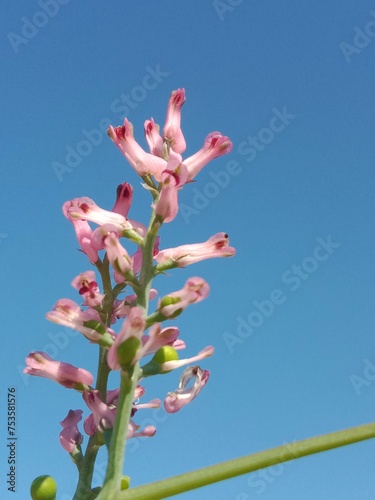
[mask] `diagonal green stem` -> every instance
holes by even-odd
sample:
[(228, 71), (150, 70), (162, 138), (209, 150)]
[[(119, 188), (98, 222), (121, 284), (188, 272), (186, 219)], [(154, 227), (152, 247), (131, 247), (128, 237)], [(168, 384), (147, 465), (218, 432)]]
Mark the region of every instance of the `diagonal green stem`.
[(291, 443), (267, 450), (210, 466), (191, 472), (183, 474), (118, 493), (114, 496), (112, 500), (151, 500), (162, 499), (230, 478), (298, 458), (358, 442), (375, 437), (375, 423), (368, 424)]

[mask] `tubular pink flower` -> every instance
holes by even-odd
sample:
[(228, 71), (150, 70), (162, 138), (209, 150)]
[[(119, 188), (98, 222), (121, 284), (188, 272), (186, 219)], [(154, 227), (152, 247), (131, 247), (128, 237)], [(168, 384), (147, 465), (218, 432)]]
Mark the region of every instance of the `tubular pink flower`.
[(82, 250), (87, 256), (92, 263), (97, 262), (99, 258), (97, 250), (92, 246), (92, 234), (93, 232), (90, 226), (86, 220), (71, 220), (67, 213), (66, 209), (65, 204), (63, 208), (64, 214), (72, 223), (75, 231), (78, 242)]
[(24, 373), (51, 379), (67, 388), (80, 388), (76, 385), (91, 385), (93, 381), (93, 376), (87, 371), (81, 368), (77, 368), (70, 364), (53, 360), (48, 354), (38, 351), (34, 351), (27, 356), (26, 361), (27, 366), (23, 371)]
[(89, 421), (89, 417), (84, 420), (84, 430), (89, 435), (94, 435), (97, 429), (101, 432), (107, 429), (113, 428), (116, 412), (116, 407), (109, 406), (102, 401), (98, 390), (83, 391), (83, 398), (93, 415)]
[(161, 400), (159, 399), (152, 399), (154, 400), (150, 400), (148, 403), (136, 404), (132, 407), (137, 410), (142, 409), (159, 408), (161, 404)]
[(99, 250), (103, 250), (105, 247), (105, 240), (107, 236), (111, 233), (115, 233), (118, 237), (118, 231), (116, 226), (112, 224), (102, 224), (104, 225), (98, 227), (93, 231), (92, 238), (92, 245), (95, 249)]
[(163, 131), (163, 137), (166, 142), (170, 144), (171, 148), (178, 153), (183, 153), (186, 148), (186, 143), (181, 128), (181, 109), (186, 100), (185, 95), (185, 89), (178, 89), (173, 91), (170, 97), (167, 110), (166, 122)]
[(78, 290), (79, 294), (82, 295), (85, 300), (84, 305), (94, 308), (100, 305), (105, 296), (104, 294), (100, 294), (98, 285), (96, 281), (95, 272), (90, 270), (75, 277), (71, 283), (74, 288)]
[(121, 367), (117, 351), (118, 347), (129, 338), (133, 337), (137, 338), (141, 340), (146, 324), (143, 311), (140, 307), (132, 307), (129, 312), (124, 322), (120, 331), (116, 337), (114, 343), (109, 349), (107, 361), (109, 366), (112, 370), (117, 370)]
[(182, 289), (171, 293), (165, 296), (159, 300), (158, 308), (162, 315), (166, 317), (173, 317), (179, 314), (190, 304), (200, 302), (208, 296), (210, 289), (209, 285), (203, 278), (197, 277), (191, 277), (186, 282)]
[(119, 239), (117, 234), (111, 231), (104, 239), (105, 248), (106, 250), (108, 259), (115, 271), (121, 275), (119, 282), (116, 278), (117, 283), (124, 281), (124, 278), (127, 273), (132, 270), (132, 261), (125, 248), (120, 244)]
[(132, 225), (125, 217), (120, 214), (102, 209), (92, 200), (86, 197), (74, 199), (65, 203), (63, 207), (63, 210), (69, 220), (73, 221), (78, 220), (87, 220), (95, 223), (99, 225), (108, 224), (113, 224), (121, 234), (124, 230), (133, 229)]
[(63, 421), (59, 422), (63, 428), (63, 429), (60, 433), (59, 437), (61, 445), (67, 452), (72, 453), (76, 450), (77, 446), (83, 442), (83, 435), (79, 432), (77, 424), (82, 418), (82, 410), (69, 410), (68, 414)]
[[(135, 293), (130, 295), (126, 296), (124, 300), (120, 301), (119, 300), (115, 301), (114, 305), (113, 312), (115, 319), (123, 318), (128, 315), (131, 308), (136, 305), (137, 297)], [(157, 290), (152, 288), (149, 293), (149, 300), (153, 300), (158, 294)]]
[(172, 221), (176, 216), (178, 212), (178, 182), (175, 176), (172, 172), (165, 170), (162, 175), (162, 188), (158, 200), (155, 205), (155, 213), (160, 217), (167, 223)]
[(178, 247), (161, 250), (155, 257), (156, 261), (161, 265), (170, 259), (179, 267), (183, 267), (206, 259), (220, 257), (232, 257), (236, 252), (234, 248), (229, 246), (229, 238), (227, 234), (223, 232), (216, 234), (209, 238), (206, 242), (193, 244), (183, 245)]
[(205, 139), (203, 147), (196, 153), (185, 160), (184, 163), (188, 170), (189, 180), (192, 180), (208, 162), (218, 157), (228, 153), (232, 150), (232, 143), (228, 137), (223, 135), (219, 132), (212, 132)]
[(149, 174), (154, 175), (164, 170), (166, 166), (166, 161), (159, 157), (145, 152), (135, 140), (133, 134), (133, 125), (125, 118), (123, 126), (114, 127), (110, 126), (108, 130), (108, 135), (124, 155), (130, 164), (138, 174), (142, 177)]
[[(76, 330), (81, 333), (92, 342), (98, 342), (102, 337), (102, 335), (108, 331), (104, 324), (101, 323), (99, 316), (95, 310), (82, 311), (78, 305), (73, 301), (69, 299), (60, 299), (55, 305), (52, 311), (48, 312), (46, 316), (47, 319), (54, 323), (60, 324)], [(89, 326), (85, 326), (85, 323), (92, 324), (88, 322), (94, 322), (96, 329), (90, 328)]]
[(178, 191), (186, 183), (188, 176), (186, 167), (181, 163), (180, 158), (176, 157), (181, 155), (176, 155), (172, 152), (171, 158), (168, 163), (169, 168), (163, 171), (159, 180), (162, 184), (160, 195), (156, 203), (152, 205), (155, 210), (155, 213), (167, 223), (172, 221), (176, 216), (178, 212)]
[[(208, 370), (203, 370), (198, 366), (186, 368), (183, 373), (182, 373), (178, 389), (173, 392), (169, 392), (164, 402), (164, 408), (169, 413), (173, 413), (179, 411), (184, 406), (192, 401), (199, 393), (208, 381), (210, 374)], [(194, 378), (194, 384), (190, 387), (187, 388), (187, 383)]]
[(145, 137), (149, 147), (151, 154), (159, 157), (164, 158), (163, 151), (163, 140), (159, 133), (160, 127), (155, 123), (153, 118), (150, 120), (146, 120), (144, 124), (144, 129)]
[(166, 372), (170, 371), (190, 363), (195, 363), (193, 362), (199, 361), (208, 357), (212, 356), (214, 352), (214, 346), (207, 346), (195, 356), (193, 357), (180, 360), (170, 361), (165, 362), (161, 364), (161, 371)]
[(128, 183), (125, 182), (117, 187), (116, 194), (116, 201), (112, 211), (121, 215), (126, 218), (130, 209), (132, 201), (133, 195), (133, 187)]
[(156, 323), (150, 327), (149, 334), (142, 337), (142, 342), (143, 346), (138, 350), (136, 356), (136, 360), (139, 360), (148, 355), (155, 353), (160, 347), (167, 346), (171, 346), (178, 349), (182, 349), (186, 347), (184, 342), (177, 339), (179, 335), (179, 331), (177, 327), (169, 327), (162, 329), (160, 323)]
[(154, 436), (156, 432), (156, 428), (153, 426), (147, 426), (141, 431), (137, 432), (140, 427), (135, 424), (133, 420), (130, 420), (128, 428), (127, 438), (129, 439), (135, 437), (150, 437)]

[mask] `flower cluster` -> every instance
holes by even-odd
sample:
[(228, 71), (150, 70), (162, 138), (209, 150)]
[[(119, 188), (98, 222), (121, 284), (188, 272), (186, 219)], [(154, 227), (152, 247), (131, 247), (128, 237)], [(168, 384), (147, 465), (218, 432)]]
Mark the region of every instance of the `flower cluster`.
[[(129, 218), (133, 196), (133, 187), (125, 182), (118, 186), (116, 200), (111, 211), (100, 208), (92, 199), (85, 197), (74, 199), (63, 204), (63, 214), (73, 225), (80, 248), (101, 275), (103, 286), (99, 285), (95, 271), (89, 270), (75, 277), (71, 283), (81, 297), (82, 304), (67, 298), (60, 299), (46, 316), (50, 321), (77, 330), (92, 343), (100, 346), (107, 369), (130, 373), (136, 364), (140, 364), (140, 380), (154, 375), (166, 373), (186, 365), (195, 363), (213, 354), (213, 346), (207, 346), (194, 356), (179, 360), (178, 352), (186, 348), (185, 342), (179, 338), (180, 332), (176, 326), (163, 327), (162, 322), (178, 317), (189, 305), (203, 301), (209, 294), (209, 284), (202, 277), (189, 277), (183, 288), (159, 298), (153, 312), (148, 311), (149, 301), (157, 297), (157, 291), (151, 287), (151, 279), (169, 269), (183, 267), (210, 258), (234, 256), (235, 249), (229, 245), (228, 235), (223, 232), (211, 236), (204, 242), (183, 245), (175, 248), (159, 249), (160, 243), (159, 231), (162, 225), (175, 219), (178, 212), (178, 193), (184, 186), (189, 184), (210, 160), (230, 152), (233, 143), (219, 132), (212, 132), (207, 136), (201, 149), (185, 160), (181, 155), (186, 150), (186, 142), (181, 129), (181, 108), (185, 101), (185, 89), (177, 89), (170, 97), (163, 133), (152, 118), (144, 123), (144, 133), (150, 152), (145, 151), (134, 138), (132, 125), (126, 118), (123, 125), (109, 128), (108, 135), (143, 181), (143, 185), (152, 195), (152, 215), (148, 226)], [(26, 359), (25, 373), (49, 378), (68, 388), (72, 388), (82, 393), (83, 400), (91, 412), (84, 421), (83, 428), (87, 435), (103, 434), (115, 426), (120, 389), (108, 390), (102, 380), (93, 386), (94, 377), (86, 370), (52, 359), (44, 352), (32, 352)], [(164, 401), (164, 409), (170, 413), (176, 412), (196, 397), (209, 379), (209, 372), (195, 365), (184, 369), (177, 389), (168, 393)], [(61, 424), (60, 443), (73, 457), (80, 452), (83, 437), (78, 428), (83, 410), (69, 410)], [(152, 425), (141, 430), (133, 420), (138, 409), (160, 407), (160, 399), (140, 404), (139, 399), (146, 391), (139, 383), (133, 395), (134, 401), (126, 437), (153, 436), (157, 430)], [(132, 293), (121, 296), (127, 286)], [(133, 253), (129, 252), (129, 245), (137, 247)]]

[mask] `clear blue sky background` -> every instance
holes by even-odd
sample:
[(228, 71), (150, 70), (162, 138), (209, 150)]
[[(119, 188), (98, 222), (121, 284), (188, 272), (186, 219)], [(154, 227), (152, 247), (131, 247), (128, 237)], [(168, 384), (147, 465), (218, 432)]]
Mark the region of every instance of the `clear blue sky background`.
[[(32, 350), (55, 349), (57, 359), (95, 370), (97, 349), (75, 333), (45, 321), (45, 314), (61, 296), (78, 299), (69, 281), (90, 266), (79, 252), (72, 227), (61, 214), (62, 203), (77, 196), (91, 196), (101, 207), (112, 208), (116, 185), (127, 180), (136, 187), (131, 217), (147, 222), (150, 201), (136, 175), (106, 135), (84, 150), (85, 131), (97, 129), (106, 119), (119, 126), (125, 112), (134, 125), (136, 137), (143, 143), (142, 122), (152, 116), (162, 125), (171, 90), (185, 86), (188, 99), (183, 109), (183, 129), (188, 143), (187, 156), (197, 151), (208, 133), (217, 129), (233, 139), (232, 155), (213, 161), (180, 195), (186, 211), (163, 229), (161, 248), (204, 240), (218, 231), (227, 231), (238, 253), (234, 259), (208, 261), (173, 273), (155, 284), (162, 294), (180, 288), (188, 276), (201, 275), (212, 285), (210, 298), (187, 311), (177, 322), (191, 356), (209, 343), (216, 346), (216, 355), (201, 365), (211, 370), (211, 380), (199, 397), (175, 416), (144, 410), (137, 422), (158, 425), (155, 438), (130, 443), (125, 468), (136, 485), (292, 441), (372, 421), (375, 416), (374, 175), (374, 111), (375, 3), (367, 0), (305, 1), (231, 1), (95, 2), (72, 0), (43, 16), (37, 1), (2, 2), (0, 7), (1, 103), (1, 323), (2, 327), (1, 370), (1, 498), (27, 499), (29, 484), (38, 474), (53, 474), (59, 485), (58, 500), (71, 499), (76, 478), (74, 465), (59, 443), (60, 422), (71, 408), (84, 408), (80, 396), (47, 380), (20, 376), (26, 355)], [(183, 499), (260, 500), (373, 500), (375, 442), (370, 441), (180, 495)], [(6, 388), (17, 388), (17, 494), (8, 494), (6, 487), (7, 459), (5, 433)], [(149, 382), (147, 398), (161, 397), (177, 387), (179, 373), (175, 372)], [(255, 313), (270, 296), (279, 300), (272, 313)], [(81, 151), (74, 167), (65, 163), (69, 148)], [(329, 236), (335, 245), (329, 252), (317, 248)], [(56, 162), (71, 168), (56, 176)], [(144, 78), (158, 70), (157, 81)], [(130, 97), (130, 105), (121, 103), (122, 95)], [(249, 322), (258, 322), (251, 335)], [(284, 123), (274, 117), (284, 112)], [(27, 21), (40, 25), (34, 31)], [(141, 88), (145, 81), (154, 89)]]

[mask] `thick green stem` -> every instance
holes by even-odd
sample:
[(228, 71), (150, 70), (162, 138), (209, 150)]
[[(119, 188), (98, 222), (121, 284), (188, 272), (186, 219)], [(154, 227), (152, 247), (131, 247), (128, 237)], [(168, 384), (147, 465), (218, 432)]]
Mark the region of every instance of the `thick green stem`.
[(116, 418), (111, 439), (108, 457), (108, 465), (104, 485), (98, 497), (98, 500), (107, 500), (114, 497), (115, 494), (120, 491), (122, 472), (125, 453), (126, 438), (134, 397), (134, 393), (139, 379), (140, 373), (139, 363), (135, 364), (132, 373), (121, 371), (121, 382), (119, 399), (117, 403)]
[(162, 499), (233, 477), (251, 472), (287, 461), (369, 439), (375, 437), (375, 423), (368, 424), (287, 444), (271, 449), (207, 467), (191, 472), (118, 493), (113, 497), (106, 497), (112, 500), (151, 500)]

